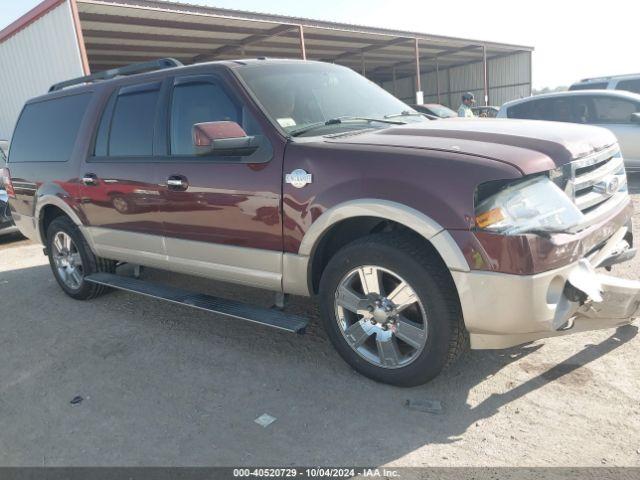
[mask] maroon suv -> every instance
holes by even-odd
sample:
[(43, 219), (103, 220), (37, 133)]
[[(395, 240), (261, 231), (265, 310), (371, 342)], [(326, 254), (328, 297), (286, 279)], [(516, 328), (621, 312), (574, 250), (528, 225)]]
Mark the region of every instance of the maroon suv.
[(124, 262), (272, 290), (282, 299), (285, 294), (312, 296), (320, 303), (323, 325), (339, 353), (357, 370), (378, 381), (411, 386), (432, 379), (470, 342), (472, 348), (503, 348), (558, 334), (629, 323), (640, 303), (639, 284), (596, 273), (594, 269), (626, 260), (632, 256), (631, 209), (623, 161), (614, 135), (601, 128), (546, 122), (499, 120), (429, 120), (349, 68), (318, 62), (283, 60), (224, 61), (183, 67), (168, 59), (149, 64), (128, 67), (54, 85), (48, 94), (29, 101), (23, 109), (13, 137), (6, 178), (13, 217), (22, 233), (44, 244), (55, 278), (68, 296), (89, 300), (112, 286), (293, 331), (301, 331), (307, 321), (275, 309), (266, 309), (149, 283), (117, 273), (116, 266)]

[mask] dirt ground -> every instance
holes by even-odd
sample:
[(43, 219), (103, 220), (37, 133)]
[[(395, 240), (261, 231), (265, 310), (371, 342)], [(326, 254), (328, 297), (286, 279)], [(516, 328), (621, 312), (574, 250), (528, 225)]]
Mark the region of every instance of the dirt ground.
[[(421, 387), (405, 389), (378, 384), (355, 373), (335, 353), (317, 322), (317, 310), (310, 300), (294, 299), (289, 310), (315, 318), (307, 336), (297, 336), (122, 292), (114, 292), (90, 302), (77, 302), (65, 296), (54, 281), (40, 246), (13, 238), (0, 241), (0, 465), (148, 466), (190, 465), (531, 466), (640, 466), (640, 338), (637, 325), (546, 340), (507, 351), (471, 351), (435, 381)], [(269, 306), (272, 299), (268, 293), (222, 285), (149, 270), (145, 277)], [(429, 400), (441, 403), (442, 413), (425, 413), (406, 409), (405, 401)], [(640, 257), (613, 271), (628, 278), (640, 278)], [(263, 429), (254, 420), (265, 412), (277, 419)], [(640, 217), (636, 215), (636, 238), (640, 238)], [(77, 395), (84, 399), (76, 405), (69, 403)]]

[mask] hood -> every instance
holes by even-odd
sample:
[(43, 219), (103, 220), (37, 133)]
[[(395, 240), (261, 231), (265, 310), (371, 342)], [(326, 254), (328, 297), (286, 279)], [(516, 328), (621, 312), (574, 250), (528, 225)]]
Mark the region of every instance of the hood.
[(603, 128), (567, 123), (524, 120), (500, 119), (448, 119), (397, 126), (356, 134), (350, 134), (324, 139), (328, 142), (360, 145), (400, 147), (436, 151), (447, 151), (487, 158), (509, 164), (520, 170), (525, 175), (549, 170), (608, 147), (616, 143), (616, 138), (610, 131)]

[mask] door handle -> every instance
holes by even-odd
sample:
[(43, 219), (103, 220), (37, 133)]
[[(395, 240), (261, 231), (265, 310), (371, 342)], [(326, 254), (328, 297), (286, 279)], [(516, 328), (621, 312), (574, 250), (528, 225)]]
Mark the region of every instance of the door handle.
[(98, 180), (97, 175), (96, 175), (92, 173), (87, 173), (83, 176), (82, 181), (85, 185), (94, 186), (98, 184)]
[(186, 177), (179, 175), (170, 175), (167, 180), (167, 187), (172, 190), (179, 191), (186, 191), (189, 185)]

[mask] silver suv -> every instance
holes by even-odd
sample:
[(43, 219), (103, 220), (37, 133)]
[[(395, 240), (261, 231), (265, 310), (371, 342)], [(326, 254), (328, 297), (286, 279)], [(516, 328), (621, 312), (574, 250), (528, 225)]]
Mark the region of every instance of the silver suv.
[(509, 102), (501, 107), (498, 117), (566, 122), (602, 126), (613, 132), (618, 139), (625, 161), (625, 165), (628, 171), (640, 171), (640, 95), (624, 91), (612, 90), (579, 90), (573, 91), (545, 94)]
[(640, 73), (638, 74), (632, 74), (583, 79), (573, 84), (569, 88), (569, 90), (586, 90), (601, 89), (624, 90), (640, 94)]

